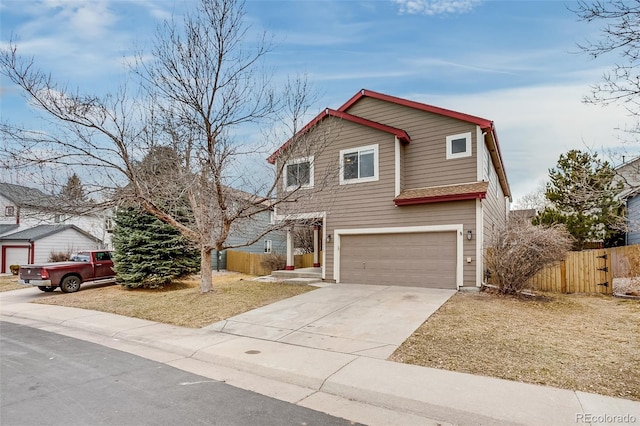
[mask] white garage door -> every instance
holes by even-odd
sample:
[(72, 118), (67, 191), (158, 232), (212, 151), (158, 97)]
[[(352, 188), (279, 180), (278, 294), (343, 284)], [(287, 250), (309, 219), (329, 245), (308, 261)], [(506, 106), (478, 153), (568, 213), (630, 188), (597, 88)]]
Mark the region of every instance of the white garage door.
[(354, 283), (456, 289), (456, 232), (430, 232), (423, 233), (374, 234), (368, 235), (342, 235), (340, 243), (340, 283)]
[(19, 265), (29, 263), (29, 247), (8, 247), (4, 249), (5, 255), (5, 262), (2, 264), (5, 265), (6, 270), (1, 272), (6, 273), (10, 271), (8, 266), (16, 264)]

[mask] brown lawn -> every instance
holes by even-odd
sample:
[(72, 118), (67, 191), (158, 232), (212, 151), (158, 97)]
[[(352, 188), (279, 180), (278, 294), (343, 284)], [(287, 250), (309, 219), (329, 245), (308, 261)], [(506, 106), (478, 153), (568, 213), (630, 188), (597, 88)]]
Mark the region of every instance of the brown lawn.
[(640, 400), (640, 301), (626, 300), (605, 296), (546, 294), (534, 300), (483, 293), (457, 293), (427, 321), (389, 358), (394, 361), (496, 377), (505, 379), (577, 390), (636, 400)]
[(14, 275), (0, 275), (0, 292), (26, 288), (28, 288), (17, 283), (18, 276)]
[(251, 281), (255, 277), (237, 273), (214, 274), (213, 292), (205, 294), (199, 293), (199, 282), (196, 277), (176, 283), (163, 289), (138, 289), (128, 290), (118, 285), (91, 288), (86, 287), (75, 293), (64, 294), (57, 290), (48, 297), (38, 299), (37, 303), (74, 307), (107, 312), (187, 327), (199, 328), (244, 312), (287, 298), (313, 290), (315, 287), (277, 283)]

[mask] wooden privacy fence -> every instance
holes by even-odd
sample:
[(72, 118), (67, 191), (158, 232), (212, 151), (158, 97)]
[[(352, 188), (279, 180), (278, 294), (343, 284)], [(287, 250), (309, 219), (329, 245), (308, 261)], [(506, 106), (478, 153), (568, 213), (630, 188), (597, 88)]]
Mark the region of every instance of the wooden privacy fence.
[(252, 275), (269, 275), (272, 271), (264, 268), (261, 264), (264, 254), (260, 254), (228, 250), (227, 253), (227, 262), (226, 266), (227, 270), (232, 271), (240, 272)]
[[(256, 253), (251, 253), (239, 251), (227, 250), (226, 265), (226, 270), (240, 272), (252, 275), (269, 275), (272, 271), (263, 267), (261, 263), (263, 259), (268, 254)], [(295, 268), (304, 268), (313, 266), (313, 253), (294, 256), (294, 264)], [(320, 260), (322, 257), (322, 253), (320, 253)]]
[(590, 293), (613, 294), (613, 279), (637, 275), (640, 270), (640, 245), (629, 246), (605, 249), (588, 250), (577, 252), (569, 252), (563, 261), (545, 268), (530, 280), (533, 290), (567, 293)]

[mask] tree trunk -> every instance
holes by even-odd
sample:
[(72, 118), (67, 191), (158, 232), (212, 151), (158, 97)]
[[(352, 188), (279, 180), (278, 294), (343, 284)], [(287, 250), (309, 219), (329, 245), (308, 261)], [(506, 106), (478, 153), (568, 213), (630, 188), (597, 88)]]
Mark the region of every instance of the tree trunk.
[(203, 247), (201, 250), (201, 283), (200, 285), (201, 293), (209, 293), (212, 289), (212, 249)]

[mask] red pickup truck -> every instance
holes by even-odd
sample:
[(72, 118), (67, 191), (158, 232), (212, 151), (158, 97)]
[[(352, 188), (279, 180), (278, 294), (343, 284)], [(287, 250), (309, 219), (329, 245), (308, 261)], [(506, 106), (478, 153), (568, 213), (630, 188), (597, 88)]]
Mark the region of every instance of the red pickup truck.
[(70, 261), (29, 265), (20, 265), (19, 283), (28, 286), (37, 286), (42, 292), (53, 292), (57, 286), (65, 293), (70, 293), (78, 291), (82, 283), (110, 283), (115, 282), (115, 273), (113, 269), (112, 252), (108, 251), (82, 251), (73, 255)]

